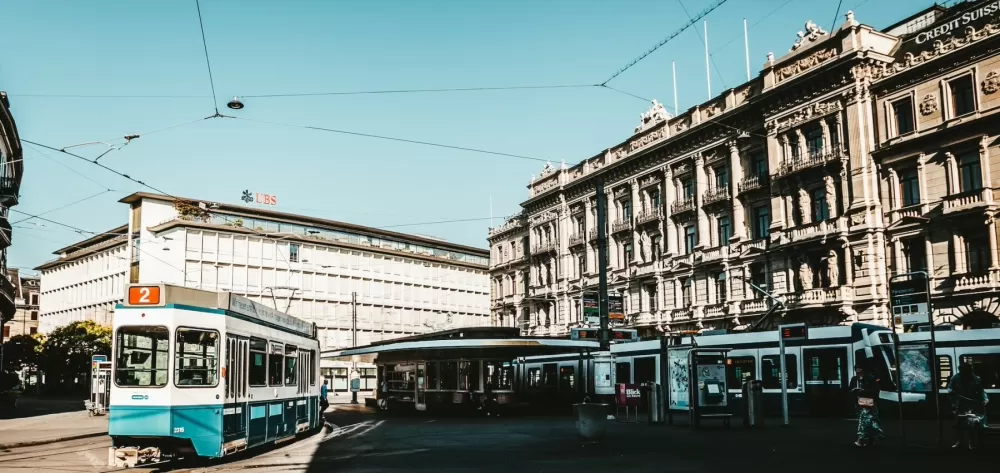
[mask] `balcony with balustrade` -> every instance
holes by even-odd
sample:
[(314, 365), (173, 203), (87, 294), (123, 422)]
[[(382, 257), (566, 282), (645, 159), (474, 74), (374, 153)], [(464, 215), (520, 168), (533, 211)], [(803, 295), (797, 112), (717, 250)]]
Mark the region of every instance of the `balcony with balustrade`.
[(703, 319), (712, 320), (722, 319), (726, 317), (728, 313), (728, 306), (724, 301), (719, 303), (712, 304), (706, 305), (703, 309)]
[(761, 298), (757, 299), (745, 299), (739, 302), (740, 313), (746, 315), (752, 315), (766, 312), (770, 308), (768, 300)]
[(718, 203), (728, 202), (731, 198), (730, 191), (726, 185), (721, 187), (714, 187), (704, 192), (702, 200), (703, 205), (710, 205)]
[(720, 262), (725, 260), (729, 257), (730, 249), (730, 245), (724, 245), (718, 247), (705, 249), (697, 253), (698, 259), (701, 263), (705, 263)]
[(841, 216), (836, 218), (794, 227), (786, 232), (790, 242), (800, 242), (820, 238), (833, 238), (833, 237), (846, 234), (848, 230), (848, 222), (845, 216)]
[(850, 287), (841, 286), (830, 288), (816, 288), (790, 293), (786, 295), (785, 306), (792, 308), (830, 306), (839, 304), (848, 303), (852, 300), (851, 294), (852, 290)]
[(796, 157), (784, 160), (780, 163), (776, 173), (776, 177), (783, 178), (810, 169), (821, 167), (828, 164), (839, 162), (848, 156), (847, 151), (841, 148), (832, 148), (834, 149), (811, 150)]
[(568, 240), (568, 244), (570, 248), (581, 246), (585, 243), (586, 237), (585, 233), (575, 233), (569, 236)]
[(671, 214), (674, 216), (680, 216), (694, 211), (696, 206), (695, 199), (692, 197), (676, 201), (671, 204)]
[(767, 175), (751, 175), (741, 180), (738, 185), (738, 192), (741, 194), (751, 192), (757, 190), (768, 188), (770, 183), (770, 177)]
[(937, 292), (950, 293), (959, 293), (976, 292), (1000, 289), (1000, 270), (993, 269), (983, 272), (977, 272), (961, 274), (956, 274), (941, 278), (934, 278), (932, 281), (932, 286)]
[(546, 243), (541, 243), (532, 245), (531, 250), (531, 255), (541, 255), (549, 253), (554, 253), (557, 249), (557, 244), (554, 242), (548, 242)]
[(635, 221), (636, 225), (642, 225), (653, 222), (659, 222), (663, 217), (663, 213), (662, 209), (658, 208), (653, 209), (645, 210), (639, 212), (636, 216)]
[(927, 214), (928, 209), (926, 204), (917, 204), (891, 210), (886, 214), (887, 225), (892, 225), (900, 222), (904, 219), (917, 219), (922, 218)]
[(950, 215), (963, 213), (971, 211), (984, 210), (993, 206), (992, 189), (984, 189), (962, 192), (946, 196), (942, 199), (943, 203), (942, 210), (945, 215)]
[(612, 233), (615, 234), (626, 232), (632, 230), (633, 224), (631, 219), (623, 219), (617, 220), (612, 223)]

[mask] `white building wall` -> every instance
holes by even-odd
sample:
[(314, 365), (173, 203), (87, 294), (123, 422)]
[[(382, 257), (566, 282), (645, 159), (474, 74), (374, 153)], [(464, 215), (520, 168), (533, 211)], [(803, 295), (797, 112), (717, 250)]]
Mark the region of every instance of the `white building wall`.
[(127, 246), (124, 241), (120, 244), (52, 269), (42, 271), (39, 322), (39, 333), (46, 334), (73, 321), (92, 320), (102, 324), (110, 325), (115, 305), (124, 299), (124, 287), (127, 282), (128, 260)]
[[(299, 318), (317, 323), (321, 333), (321, 342), (325, 348), (352, 346), (351, 293), (357, 294), (357, 345), (363, 345), (376, 341), (449, 327), (489, 325), (489, 308), (488, 277), (483, 269), (472, 269), (441, 262), (427, 262), (416, 259), (318, 244), (297, 243), (233, 232), (221, 232), (187, 228), (161, 233), (168, 238), (162, 244), (141, 246), (139, 279), (141, 283), (168, 282), (206, 290), (231, 291), (248, 296)], [(290, 300), (291, 290), (271, 289), (275, 287), (291, 287), (299, 289)], [(297, 258), (290, 255), (290, 245), (297, 245)]]

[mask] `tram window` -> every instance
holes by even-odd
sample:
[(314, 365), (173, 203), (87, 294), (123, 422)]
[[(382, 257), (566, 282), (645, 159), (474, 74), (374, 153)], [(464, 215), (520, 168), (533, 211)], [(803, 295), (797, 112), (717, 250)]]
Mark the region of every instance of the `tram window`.
[(426, 389), (434, 390), (439, 388), (439, 377), (438, 362), (428, 362), (426, 366), (427, 381), (427, 385)]
[(972, 365), (973, 371), (981, 380), (984, 389), (996, 389), (1000, 388), (1000, 354), (971, 354), (967, 355), (961, 355), (960, 360), (961, 363), (968, 363)]
[(261, 339), (251, 338), (250, 341), (251, 361), (250, 365), (249, 382), (250, 386), (254, 387), (267, 386), (267, 369), (266, 358), (267, 342)]
[(268, 355), (268, 384), (271, 386), (282, 386), (283, 382), (283, 374), (284, 358), (282, 352), (284, 347), (280, 344), (272, 343), (270, 352)]
[(504, 366), (503, 361), (490, 361), (484, 363), (485, 374), (488, 381), (492, 381), (494, 390), (508, 390), (512, 388), (513, 370), (513, 366)]
[(734, 357), (727, 359), (726, 363), (727, 373), (727, 383), (730, 388), (741, 388), (744, 381), (756, 379), (756, 359), (752, 356)]
[[(779, 355), (770, 355), (761, 357), (762, 367), (761, 371), (762, 375), (762, 387), (765, 389), (781, 389), (781, 381), (780, 360)], [(787, 385), (788, 389), (797, 389), (797, 360), (795, 355), (786, 353), (785, 358), (787, 374)]]
[(214, 386), (218, 384), (219, 342), (219, 334), (215, 331), (179, 328), (176, 332), (175, 338), (175, 385), (180, 386)]
[(557, 387), (557, 365), (554, 363), (548, 363), (542, 365), (542, 381), (544, 386), (549, 387)]
[(559, 378), (560, 390), (572, 391), (575, 387), (575, 368), (571, 366), (565, 366), (559, 368)]
[(953, 372), (952, 359), (949, 355), (938, 355), (937, 359), (939, 382), (940, 388), (947, 388)]
[(285, 348), (284, 358), (285, 362), (285, 386), (294, 386), (297, 382), (297, 364), (298, 348), (292, 345), (286, 345)]
[(315, 351), (309, 350), (309, 372), (309, 384), (312, 386), (316, 385), (316, 371), (317, 373), (316, 365), (317, 361)]
[(474, 391), (478, 391), (482, 389), (480, 385), (480, 374), (481, 372), (479, 360), (464, 362), (468, 364), (466, 378), (468, 385), (468, 389)]
[(453, 391), (458, 389), (458, 364), (453, 361), (448, 361), (440, 363), (440, 389), (445, 390), (451, 390)]
[(634, 384), (640, 384), (648, 382), (655, 382), (656, 378), (656, 357), (640, 357), (634, 359)]
[(161, 387), (167, 384), (169, 366), (169, 330), (164, 327), (140, 326), (136, 327), (122, 327), (118, 330), (116, 344), (115, 383), (120, 386), (135, 387)]
[(528, 375), (529, 387), (536, 388), (540, 387), (540, 369), (536, 368), (532, 368), (528, 370)]

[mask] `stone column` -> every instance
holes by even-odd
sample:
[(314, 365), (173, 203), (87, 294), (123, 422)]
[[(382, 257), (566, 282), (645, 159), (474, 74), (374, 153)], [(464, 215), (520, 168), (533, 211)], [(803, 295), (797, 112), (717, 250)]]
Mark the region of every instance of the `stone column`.
[(997, 245), (996, 222), (995, 217), (991, 215), (987, 217), (987, 224), (989, 237), (991, 262), (990, 270), (994, 270), (1000, 268), (998, 265), (998, 250)]
[(703, 208), (703, 197), (704, 191), (708, 189), (703, 155), (699, 153), (695, 155), (694, 165), (695, 167), (695, 201), (697, 216), (697, 247), (703, 248), (708, 246), (709, 238), (708, 218), (706, 213)]
[(671, 170), (668, 166), (664, 172), (664, 180), (665, 192), (663, 196), (666, 231), (666, 252), (671, 255), (676, 255), (678, 250), (677, 241), (677, 231), (676, 226), (671, 217), (671, 207), (672, 203), (677, 201), (675, 182)]
[(733, 204), (732, 210), (733, 236), (730, 241), (738, 241), (745, 240), (747, 236), (745, 218), (745, 211), (742, 201), (738, 196), (738, 184), (744, 173), (738, 146), (736, 141), (729, 141), (730, 163), (730, 192), (733, 196), (732, 200)]
[[(889, 202), (889, 209), (894, 210), (900, 208), (902, 200), (899, 191), (899, 180), (895, 168), (888, 168), (889, 186), (888, 192)], [(922, 186), (921, 190), (923, 193), (924, 189)]]
[(964, 273), (966, 270), (966, 266), (964, 246), (962, 244), (962, 240), (959, 234), (952, 230), (951, 239), (952, 237), (952, 246), (955, 262), (955, 268), (953, 268), (953, 273)]
[(893, 252), (895, 260), (894, 271), (895, 274), (902, 274), (906, 268), (903, 267), (908, 265), (903, 261), (905, 261), (902, 249), (902, 245), (898, 237), (894, 237), (890, 240), (893, 247)]
[(927, 267), (928, 277), (932, 279), (934, 278), (934, 262), (933, 247), (933, 243), (930, 238), (929, 234), (924, 237), (925, 245), (925, 255)]
[(846, 243), (843, 245), (845, 278), (845, 286), (850, 287), (853, 292), (854, 278), (854, 256), (849, 244)]
[(641, 200), (640, 191), (637, 179), (632, 179), (630, 182), (632, 214), (631, 221), (634, 227), (630, 233), (632, 237), (633, 255), (633, 261), (640, 261), (641, 256), (640, 245), (640, 240), (638, 230), (635, 225), (636, 217), (639, 208), (645, 208), (644, 204), (640, 207)]
[(798, 146), (799, 155), (799, 159), (802, 159), (803, 157), (808, 155), (808, 150), (806, 146), (806, 140), (801, 128), (797, 128), (794, 132), (796, 142)]
[(920, 191), (921, 212), (924, 213), (924, 209), (926, 209), (926, 204), (922, 203), (928, 200), (924, 197), (927, 195), (928, 184), (927, 186), (927, 173), (926, 164), (929, 158), (929, 156), (921, 152), (917, 159), (917, 164), (918, 176)]
[[(767, 139), (768, 149), (768, 162), (769, 170), (772, 175), (776, 175), (780, 166), (780, 162), (784, 159), (784, 137), (769, 134)], [(770, 215), (770, 226), (769, 230), (773, 232), (785, 225), (784, 214), (784, 200), (779, 193), (771, 196), (769, 213)]]
[(831, 139), (829, 126), (826, 118), (820, 120), (820, 124), (822, 132), (823, 148), (823, 152), (831, 152)]
[[(992, 189), (991, 180), (991, 171), (989, 149), (989, 142), (987, 136), (985, 135), (981, 138), (979, 150), (982, 179), (982, 187), (985, 189)], [(993, 192), (989, 191), (985, 193), (987, 202), (992, 202)]]
[(946, 160), (946, 174), (948, 186), (948, 194), (953, 194), (958, 193), (960, 189), (957, 162), (955, 156), (950, 152), (945, 152)]
[(826, 201), (828, 209), (829, 218), (833, 219), (838, 216), (836, 187), (835, 180), (832, 176), (828, 175), (824, 178)]

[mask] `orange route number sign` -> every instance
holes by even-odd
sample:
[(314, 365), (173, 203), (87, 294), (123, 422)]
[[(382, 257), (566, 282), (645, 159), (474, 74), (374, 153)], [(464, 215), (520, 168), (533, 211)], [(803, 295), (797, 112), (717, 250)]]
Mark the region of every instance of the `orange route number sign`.
[(128, 289), (128, 301), (129, 305), (158, 305), (160, 302), (160, 287), (156, 286), (135, 286)]

